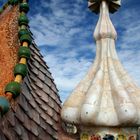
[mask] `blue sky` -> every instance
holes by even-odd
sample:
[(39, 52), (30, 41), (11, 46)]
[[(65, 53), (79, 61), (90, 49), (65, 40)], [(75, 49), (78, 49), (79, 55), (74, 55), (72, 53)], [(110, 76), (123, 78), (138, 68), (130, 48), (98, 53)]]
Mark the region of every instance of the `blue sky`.
[[(63, 102), (82, 78), (83, 78), (94, 59), (95, 55), (95, 51), (96, 47), (93, 38), (93, 32), (98, 19), (98, 15), (91, 13), (87, 6), (87, 0), (40, 0), (30, 0), (30, 7), (31, 9), (29, 14), (31, 31), (33, 32), (35, 41), (39, 47), (44, 58), (48, 65), (57, 85), (62, 100)], [(116, 44), (116, 48), (120, 59), (126, 69), (136, 82), (140, 86), (140, 7), (140, 0), (122, 0), (122, 6), (117, 13), (110, 16), (118, 33), (118, 38)]]

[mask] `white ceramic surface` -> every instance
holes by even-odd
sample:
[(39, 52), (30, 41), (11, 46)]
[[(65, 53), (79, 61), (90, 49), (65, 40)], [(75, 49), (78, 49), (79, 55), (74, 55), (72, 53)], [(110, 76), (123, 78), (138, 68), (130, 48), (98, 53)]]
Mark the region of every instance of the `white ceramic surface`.
[(129, 76), (122, 66), (118, 58), (115, 47), (115, 41), (117, 37), (117, 34), (109, 16), (108, 6), (106, 1), (102, 1), (100, 8), (100, 16), (94, 33), (94, 37), (96, 41), (96, 56), (95, 61), (82, 81), (78, 85), (73, 92), (65, 102), (63, 106), (61, 115), (63, 120), (66, 122), (83, 125), (98, 126), (121, 126), (125, 125), (132, 126), (136, 126), (140, 124), (140, 90), (137, 86)]

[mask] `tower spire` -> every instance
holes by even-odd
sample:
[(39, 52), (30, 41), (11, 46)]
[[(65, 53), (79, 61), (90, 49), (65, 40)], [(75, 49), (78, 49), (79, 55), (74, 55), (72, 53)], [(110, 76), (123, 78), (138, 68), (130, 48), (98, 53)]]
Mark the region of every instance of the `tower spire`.
[[(123, 128), (123, 126), (135, 126), (140, 125), (140, 116), (139, 112), (140, 104), (140, 88), (137, 87), (133, 81), (129, 76), (123, 67), (117, 55), (115, 47), (115, 43), (117, 36), (116, 31), (111, 21), (109, 16), (109, 12), (112, 13), (116, 11), (120, 6), (120, 0), (88, 0), (89, 7), (93, 12), (98, 13), (100, 12), (98, 21), (97, 25), (95, 29), (94, 36), (96, 43), (96, 57), (94, 63), (91, 67), (86, 75), (82, 81), (77, 86), (69, 97), (65, 102), (63, 106), (61, 115), (63, 120), (69, 123), (73, 123), (81, 128), (81, 132), (87, 130), (86, 127), (90, 133), (98, 131), (98, 132), (103, 131), (111, 133), (114, 133), (114, 130), (110, 127), (116, 127), (115, 133), (120, 131), (118, 128), (119, 127)], [(121, 131), (132, 133), (127, 128)], [(89, 129), (90, 126), (93, 129)], [(136, 129), (134, 133), (136, 133)]]
[(117, 37), (117, 34), (115, 29), (110, 19), (109, 14), (109, 7), (107, 2), (106, 1), (102, 1), (100, 5), (100, 14), (98, 22), (96, 28), (95, 27), (94, 37), (96, 41), (107, 38), (114, 39), (114, 41)]

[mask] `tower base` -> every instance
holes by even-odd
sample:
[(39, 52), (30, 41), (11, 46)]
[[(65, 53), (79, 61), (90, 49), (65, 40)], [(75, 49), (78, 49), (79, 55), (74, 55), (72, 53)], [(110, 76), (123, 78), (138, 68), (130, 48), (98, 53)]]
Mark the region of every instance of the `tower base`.
[(136, 127), (121, 127), (115, 128), (113, 127), (109, 128), (105, 127), (86, 127), (88, 128), (82, 127), (84, 128), (81, 128), (80, 140), (140, 140), (140, 128)]

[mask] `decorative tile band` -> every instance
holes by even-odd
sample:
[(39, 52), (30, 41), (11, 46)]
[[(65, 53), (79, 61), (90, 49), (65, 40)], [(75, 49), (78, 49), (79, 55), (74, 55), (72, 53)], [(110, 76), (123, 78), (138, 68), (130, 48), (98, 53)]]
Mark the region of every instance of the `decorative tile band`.
[(14, 81), (11, 82), (7, 84), (5, 88), (5, 92), (4, 94), (0, 96), (0, 108), (1, 116), (2, 116), (9, 111), (10, 107), (10, 102), (12, 99), (12, 98), (14, 99), (20, 95), (21, 87), (21, 83), (24, 78), (27, 74), (28, 71), (27, 66), (27, 61), (30, 57), (31, 53), (29, 47), (32, 43), (32, 39), (29, 31), (28, 30), (28, 25), (29, 21), (26, 15), (28, 13), (29, 9), (28, 0), (9, 0), (3, 7), (1, 11), (1, 12), (7, 7), (10, 5), (15, 6), (18, 4), (19, 4), (19, 9), (20, 13), (18, 21), (19, 27), (19, 31), (18, 35), (19, 35), (20, 46), (18, 52), (19, 59), (19, 63), (17, 64), (16, 65), (14, 69), (14, 74), (15, 78)]

